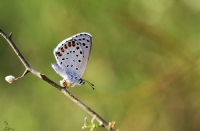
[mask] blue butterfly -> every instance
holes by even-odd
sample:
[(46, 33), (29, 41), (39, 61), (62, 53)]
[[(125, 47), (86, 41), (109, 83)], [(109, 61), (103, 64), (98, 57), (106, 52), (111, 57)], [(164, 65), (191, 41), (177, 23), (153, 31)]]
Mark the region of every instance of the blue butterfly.
[(63, 77), (63, 80), (60, 81), (60, 84), (66, 88), (73, 87), (76, 85), (83, 85), (86, 81), (94, 90), (93, 86), (95, 86), (88, 81), (81, 78), (85, 70), (90, 54), (92, 46), (92, 36), (88, 33), (82, 32), (84, 33), (80, 33), (68, 38), (59, 43), (57, 47), (54, 49), (53, 53), (57, 62), (57, 64), (53, 63), (52, 66), (53, 69), (62, 77)]

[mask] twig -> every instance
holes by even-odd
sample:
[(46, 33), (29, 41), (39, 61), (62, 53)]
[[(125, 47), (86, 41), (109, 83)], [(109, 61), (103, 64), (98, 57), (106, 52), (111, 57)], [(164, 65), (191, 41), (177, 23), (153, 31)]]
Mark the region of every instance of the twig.
[(94, 111), (82, 102), (79, 100), (74, 96), (65, 88), (60, 86), (43, 74), (40, 73), (32, 68), (20, 52), (14, 43), (11, 38), (12, 36), (12, 32), (7, 36), (0, 28), (0, 33), (3, 37), (10, 45), (18, 57), (24, 65), (26, 69), (22, 76), (17, 78), (16, 80), (23, 77), (30, 72), (31, 73), (37, 76), (50, 84), (54, 87), (61, 91), (63, 94), (69, 98), (84, 110), (89, 114), (94, 117), (94, 115), (96, 119), (100, 124), (101, 126), (106, 128), (109, 131), (116, 131), (113, 126), (109, 126), (111, 125), (107, 122), (100, 116)]

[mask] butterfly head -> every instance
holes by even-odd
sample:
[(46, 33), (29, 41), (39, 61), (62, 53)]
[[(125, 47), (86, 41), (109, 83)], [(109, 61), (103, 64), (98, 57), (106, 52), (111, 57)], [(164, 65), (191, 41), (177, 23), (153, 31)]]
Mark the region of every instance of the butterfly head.
[(85, 82), (84, 80), (80, 78), (78, 81), (78, 85), (82, 85), (86, 83)]

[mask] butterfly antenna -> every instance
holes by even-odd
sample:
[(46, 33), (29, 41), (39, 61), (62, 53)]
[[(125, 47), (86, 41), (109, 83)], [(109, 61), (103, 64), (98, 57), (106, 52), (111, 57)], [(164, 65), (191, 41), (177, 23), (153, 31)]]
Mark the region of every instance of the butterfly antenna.
[(94, 86), (95, 85), (90, 82), (84, 79), (83, 80), (89, 84), (93, 90), (95, 89)]

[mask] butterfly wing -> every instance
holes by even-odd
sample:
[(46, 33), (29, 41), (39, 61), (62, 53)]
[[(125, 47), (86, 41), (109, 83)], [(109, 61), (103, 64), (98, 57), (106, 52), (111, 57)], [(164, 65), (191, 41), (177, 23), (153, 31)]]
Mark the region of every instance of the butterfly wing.
[(85, 69), (88, 61), (92, 45), (92, 36), (88, 33), (83, 32), (66, 39), (59, 43), (57, 47), (53, 51), (57, 64), (52, 64), (53, 69), (61, 76), (66, 80), (74, 85), (77, 84), (79, 84), (80, 80), (81, 77), (84, 72)]
[(77, 77), (79, 80), (79, 75), (78, 75), (81, 68), (81, 66), (83, 62), (83, 51), (81, 47), (81, 43), (72, 37), (66, 39), (59, 43), (57, 47), (54, 50), (54, 55), (57, 62), (60, 67), (62, 68), (66, 75), (63, 76), (63, 73), (60, 74), (57, 70), (56, 72), (59, 74), (65, 79), (67, 79), (71, 81), (72, 83), (76, 81)]
[(82, 50), (82, 54), (81, 52), (79, 53), (83, 55), (81, 66), (79, 68), (80, 70), (78, 71), (78, 75), (80, 78), (83, 74), (87, 65), (87, 64), (90, 54), (92, 46), (92, 37), (89, 33), (83, 32), (84, 33), (80, 33), (76, 35), (72, 36), (73, 38), (80, 42)]

